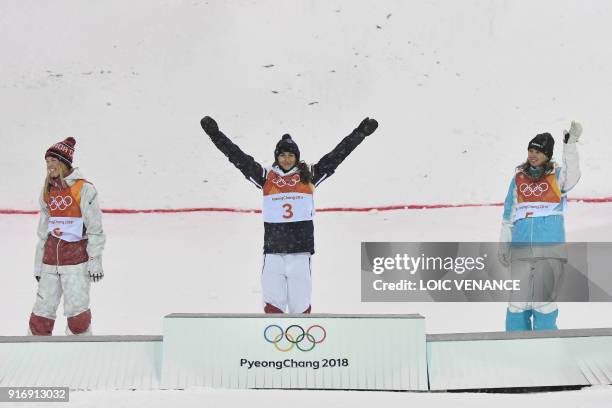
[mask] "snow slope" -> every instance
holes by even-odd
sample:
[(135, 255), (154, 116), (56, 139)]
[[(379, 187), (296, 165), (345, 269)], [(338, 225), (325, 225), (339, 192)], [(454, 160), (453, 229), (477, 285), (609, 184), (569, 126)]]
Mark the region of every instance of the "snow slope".
[(36, 193), (44, 175), (42, 156), (47, 146), (69, 135), (77, 139), (76, 161), (100, 190), (104, 208), (135, 208), (213, 206), (258, 207), (259, 198), (214, 148), (198, 125), (205, 113), (216, 118), (221, 128), (246, 151), (265, 164), (271, 164), (274, 145), (283, 133), (290, 132), (301, 147), (303, 159), (317, 161), (366, 116), (377, 117), (381, 128), (340, 167), (333, 184), (322, 185), (316, 200), (319, 206), (454, 202), (500, 202), (514, 167), (524, 158), (527, 141), (537, 133), (550, 130), (561, 144), (561, 132), (573, 118), (584, 123), (583, 180), (573, 193), (575, 197), (612, 195), (611, 187), (601, 182), (610, 178), (608, 109), (612, 86), (608, 69), (612, 54), (608, 40), (612, 6), (604, 1), (407, 1), (304, 0), (300, 1), (150, 0), (145, 5), (117, 0), (103, 2), (7, 0), (0, 5), (0, 49), (4, 50), (0, 73), (0, 105), (4, 119), (0, 139), (11, 154), (2, 155), (2, 164), (18, 171), (0, 181), (2, 207), (36, 209)]
[[(105, 279), (92, 287), (94, 329), (96, 334), (161, 334), (161, 317), (172, 312), (256, 313), (261, 311), (260, 275), (263, 228), (260, 214), (195, 213), (191, 214), (105, 215), (105, 227), (109, 238), (104, 256)], [(362, 303), (360, 297), (360, 241), (496, 241), (501, 208), (497, 207), (476, 208), (352, 213), (319, 213), (316, 220), (317, 252), (313, 259), (313, 311), (323, 313), (420, 313), (427, 317), (426, 325), (428, 333), (491, 331), (503, 330), (506, 305), (501, 303)], [(18, 216), (0, 216), (2, 227), (12, 238), (0, 247), (0, 258), (8, 260), (7, 272), (12, 274), (10, 284), (0, 286), (0, 307), (4, 321), (0, 335), (19, 335), (24, 333), (35, 294), (36, 283), (31, 273), (33, 260), (34, 236), (37, 216)], [(591, 204), (575, 203), (568, 210), (567, 234), (576, 241), (612, 241), (612, 204)], [(570, 303), (560, 305), (559, 326), (565, 328), (612, 327), (612, 303)], [(66, 320), (59, 316), (54, 333), (62, 335)]]

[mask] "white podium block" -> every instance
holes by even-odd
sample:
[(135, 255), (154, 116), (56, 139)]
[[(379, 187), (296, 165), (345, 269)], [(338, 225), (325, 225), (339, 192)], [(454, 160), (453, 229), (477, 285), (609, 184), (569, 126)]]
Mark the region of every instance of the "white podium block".
[(443, 334), (427, 335), (427, 344), (430, 390), (484, 389), (499, 388), (593, 385), (608, 384), (612, 383), (612, 329), (577, 329), (546, 331)]
[(419, 315), (316, 315), (172, 314), (164, 318), (164, 343), (161, 387), (165, 389), (181, 389), (189, 387), (239, 388), (318, 389), (420, 390), (428, 390), (425, 333), (425, 319)]
[(162, 336), (20, 336), (18, 337), (0, 337), (0, 387), (68, 387), (73, 390), (128, 390), (132, 389), (147, 390), (159, 389), (162, 348)]

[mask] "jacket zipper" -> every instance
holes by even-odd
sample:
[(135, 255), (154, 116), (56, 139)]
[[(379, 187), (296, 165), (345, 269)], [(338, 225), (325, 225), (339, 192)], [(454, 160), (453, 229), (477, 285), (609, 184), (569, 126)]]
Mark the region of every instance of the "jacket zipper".
[(56, 249), (56, 273), (59, 274), (59, 262), (60, 264), (59, 258), (60, 254), (59, 252), (59, 248), (61, 243), (61, 239), (58, 238), (58, 241)]

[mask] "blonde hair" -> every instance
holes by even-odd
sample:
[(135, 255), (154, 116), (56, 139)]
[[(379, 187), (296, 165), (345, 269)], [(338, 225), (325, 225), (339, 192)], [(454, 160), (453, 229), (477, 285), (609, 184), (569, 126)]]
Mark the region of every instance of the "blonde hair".
[[(44, 182), (43, 189), (43, 196), (45, 203), (49, 204), (50, 200), (50, 191), (53, 185), (51, 176), (48, 172)], [(59, 161), (60, 164), (59, 171), (60, 186), (67, 186), (63, 178), (70, 173), (71, 168), (65, 162)]]

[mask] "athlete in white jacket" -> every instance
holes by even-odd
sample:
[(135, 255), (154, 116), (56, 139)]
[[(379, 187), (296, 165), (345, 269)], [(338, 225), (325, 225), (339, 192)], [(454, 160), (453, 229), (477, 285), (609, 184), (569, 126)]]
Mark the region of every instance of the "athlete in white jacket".
[(104, 275), (102, 267), (102, 256), (105, 240), (96, 190), (93, 185), (84, 179), (78, 168), (72, 167), (75, 142), (74, 138), (69, 138), (55, 144), (46, 151), (45, 157), (48, 172), (40, 199), (40, 218), (38, 228), (38, 241), (35, 258), (34, 276), (38, 282), (37, 296), (29, 322), (30, 333), (34, 335), (52, 335), (57, 309), (63, 294), (64, 300), (64, 313), (67, 318), (66, 335), (91, 335), (90, 282), (98, 282)]

